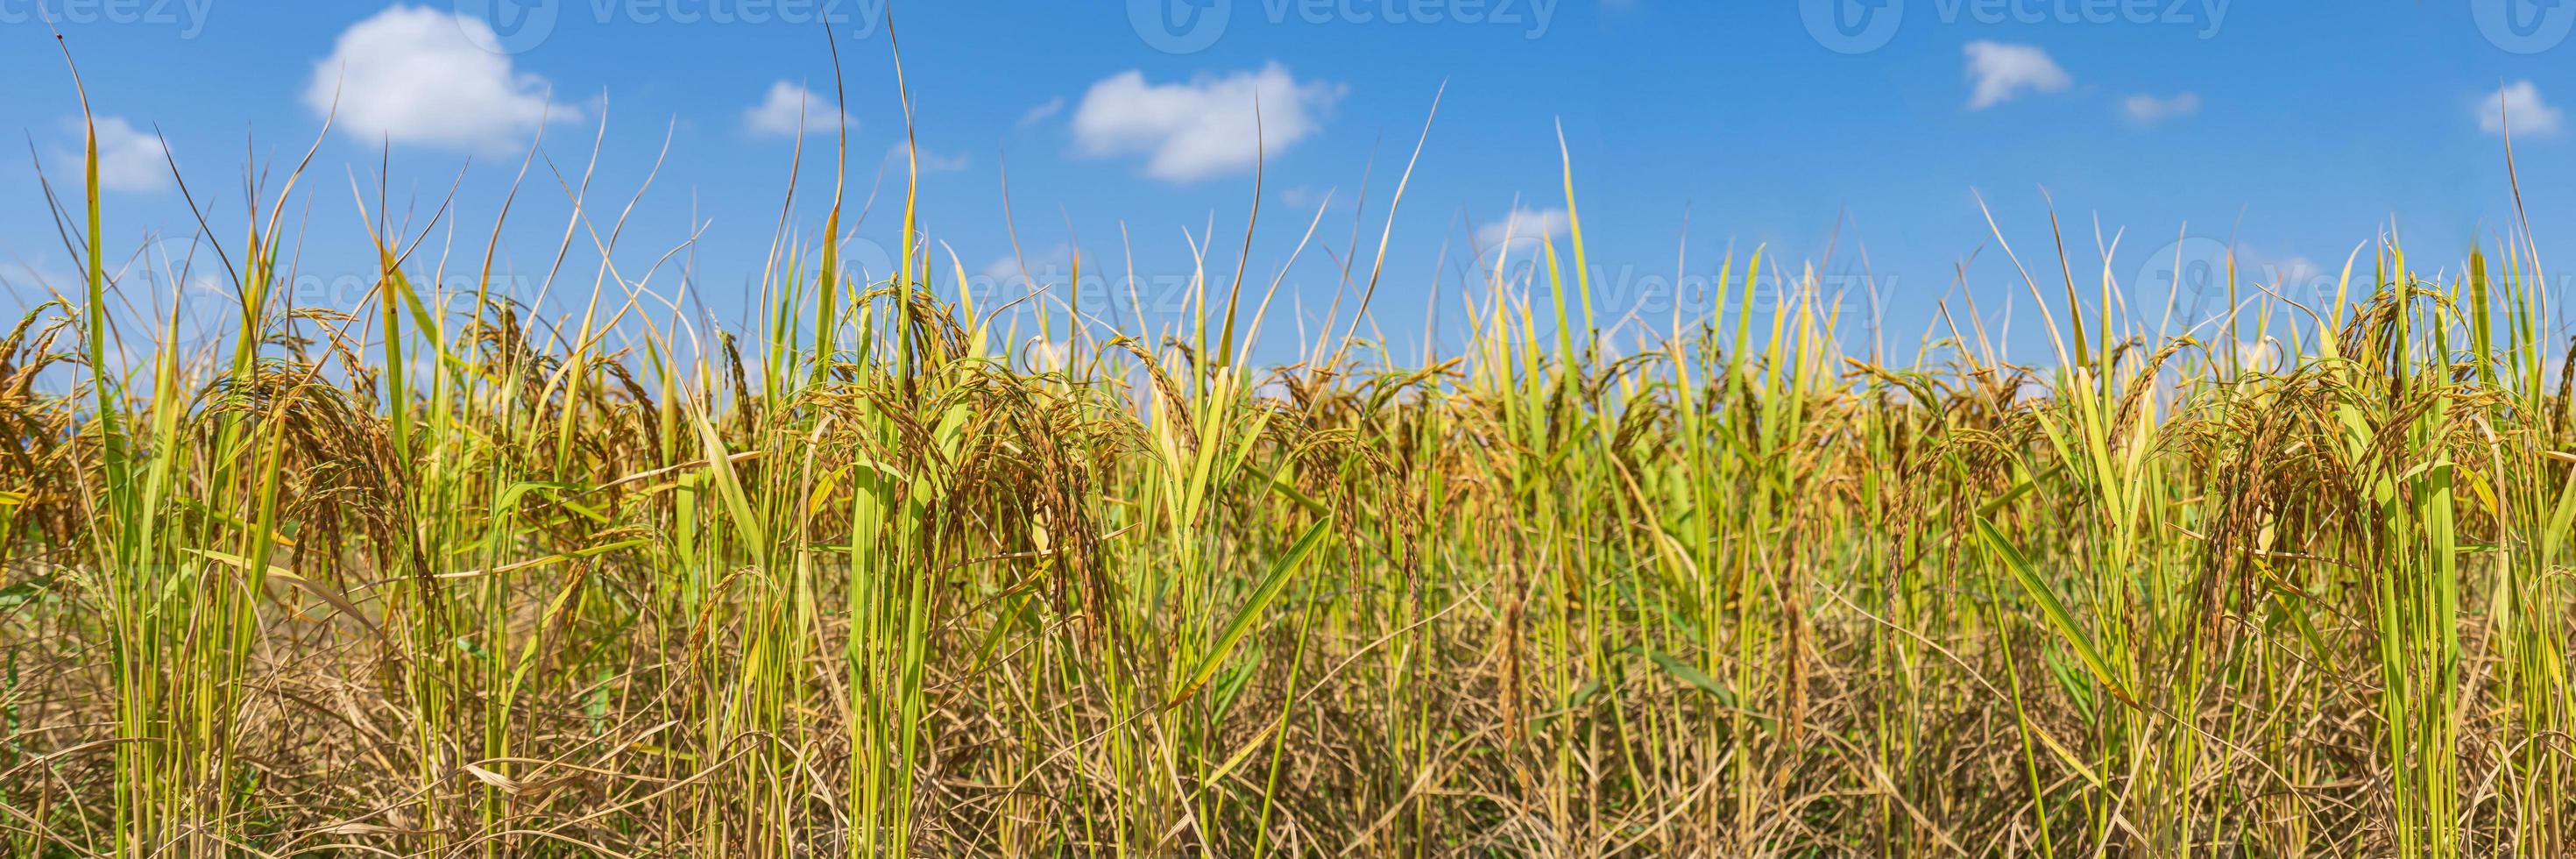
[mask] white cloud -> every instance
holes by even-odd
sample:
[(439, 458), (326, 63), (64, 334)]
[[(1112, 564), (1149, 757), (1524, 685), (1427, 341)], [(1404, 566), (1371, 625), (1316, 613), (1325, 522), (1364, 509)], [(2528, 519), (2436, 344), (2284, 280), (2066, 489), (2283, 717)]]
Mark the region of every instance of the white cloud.
[(2202, 106), (2201, 99), (2196, 93), (2186, 92), (2168, 97), (2159, 97), (2147, 94), (2132, 95), (2123, 100), (2122, 106), (2125, 113), (2131, 121), (2144, 125), (2151, 125), (2197, 114)]
[[(926, 147), (918, 150), (919, 168), (922, 173), (939, 173), (961, 171), (971, 167), (971, 157), (963, 153), (948, 155), (938, 153)], [(908, 158), (915, 154), (904, 144), (898, 143), (888, 150), (887, 159), (893, 169), (902, 170), (907, 166)]]
[(1256, 72), (1241, 72), (1220, 77), (1203, 74), (1186, 83), (1152, 84), (1138, 71), (1125, 72), (1094, 84), (1076, 108), (1071, 126), (1081, 152), (1093, 156), (1140, 154), (1147, 156), (1146, 175), (1181, 183), (1251, 169), (1265, 147), (1272, 158), (1320, 130), (1321, 118), (1348, 90), (1341, 84), (1297, 81), (1285, 67), (1273, 61)]
[(506, 151), (523, 143), (527, 136), (547, 120), (578, 120), (579, 110), (549, 106), (550, 84), (540, 76), (515, 72), (510, 57), (479, 47), (498, 43), (489, 25), (477, 18), (419, 7), (397, 5), (354, 25), (339, 35), (332, 54), (316, 64), (302, 100), (318, 114), (336, 112), (335, 125), (362, 138), (474, 151)]
[(84, 282), (83, 278), (55, 267), (46, 259), (40, 256), (31, 262), (13, 257), (0, 258), (0, 293), (12, 298), (29, 299), (21, 303), (14, 303), (10, 308), (13, 313), (21, 313), (35, 303), (34, 297), (73, 289), (75, 284)]
[(2479, 106), (2480, 128), (2488, 134), (2504, 134), (2508, 126), (2514, 134), (2553, 138), (2563, 130), (2564, 115), (2562, 110), (2547, 103), (2533, 82), (2526, 79), (2511, 83), (2484, 98)]
[(802, 85), (783, 79), (772, 84), (762, 102), (744, 111), (744, 124), (747, 131), (756, 135), (794, 137), (801, 131), (807, 134), (835, 134), (834, 115), (854, 133), (859, 122), (845, 112), (836, 109), (834, 99), (821, 95)]
[(2295, 254), (2271, 262), (2272, 274), (2283, 282), (2294, 283), (2323, 277), (2328, 274), (2325, 268), (2307, 257)]
[(2015, 98), (2027, 91), (2049, 93), (2064, 91), (2072, 86), (2072, 79), (2045, 51), (2035, 46), (1977, 41), (1966, 44), (1967, 75), (1974, 83), (1974, 93), (1968, 106), (1972, 110), (1981, 110)]
[(1282, 192), (1279, 197), (1280, 202), (1286, 206), (1297, 209), (1313, 209), (1326, 203), (1337, 189), (1319, 189), (1305, 185), (1291, 187)]
[(1029, 109), (1017, 122), (1018, 127), (1029, 127), (1050, 118), (1062, 112), (1066, 106), (1066, 100), (1062, 97), (1057, 97)]
[(1560, 208), (1535, 209), (1515, 208), (1502, 221), (1484, 224), (1477, 229), (1476, 240), (1482, 252), (1491, 253), (1508, 240), (1515, 255), (1536, 254), (1538, 243), (1568, 236), (1571, 221), (1567, 210)]
[(1059, 243), (1038, 253), (1022, 256), (1016, 253), (997, 257), (979, 272), (991, 296), (1006, 296), (1000, 300), (1016, 299), (1020, 294), (1054, 284), (1060, 284), (1069, 279), (1073, 255), (1070, 244)]
[(1008, 284), (1017, 284), (1023, 282), (1021, 261), (1017, 257), (1005, 255), (997, 258), (987, 264), (978, 274), (995, 285)]
[[(157, 135), (137, 129), (121, 117), (98, 116), (95, 121), (99, 159), (100, 184), (104, 189), (127, 192), (157, 192), (170, 187), (170, 176), (165, 144)], [(83, 132), (81, 121), (73, 118), (66, 123), (76, 137)], [(67, 157), (76, 165), (85, 157), (75, 152)]]

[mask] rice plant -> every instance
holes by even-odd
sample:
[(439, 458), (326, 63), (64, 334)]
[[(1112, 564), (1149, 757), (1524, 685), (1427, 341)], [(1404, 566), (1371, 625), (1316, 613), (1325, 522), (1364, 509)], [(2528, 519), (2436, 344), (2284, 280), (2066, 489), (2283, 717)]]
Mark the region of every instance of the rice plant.
[[(1354, 270), (1352, 300), (1291, 363), (1256, 366), (1277, 281), (1194, 262), (1186, 324), (1127, 328), (1035, 302), (1049, 352), (967, 291), (964, 267), (918, 229), (907, 181), (892, 272), (853, 267), (848, 211), (782, 227), (755, 317), (712, 329), (611, 260), (625, 218), (524, 162), (517, 191), (573, 199), (565, 252), (598, 256), (603, 276), (564, 310), (520, 305), (494, 290), (497, 243), (429, 242), (431, 227), (512, 216), (439, 208), (428, 229), (370, 215), (376, 282), (354, 307), (291, 304), (289, 214), (312, 192), (300, 162), (263, 177), (250, 230), (120, 265), (105, 244), (94, 141), (77, 190), (57, 195), (86, 271), (0, 338), (0, 735), (0, 841), (9, 855), (780, 856), (2562, 856), (2575, 849), (2568, 678), (2576, 459), (2566, 347), (2542, 329), (2550, 298), (2527, 234), (2425, 274), (2387, 237), (2348, 261), (2332, 303), (2311, 308), (2230, 275), (2222, 320), (2148, 323), (2125, 309), (2110, 262), (2013, 258), (2054, 346), (2040, 365), (2002, 362), (1973, 307), (1944, 307), (1943, 327), (1910, 357), (1843, 341), (1840, 304), (1811, 269), (1755, 251), (1724, 263), (1725, 306), (1624, 345), (1604, 339), (1567, 158), (1568, 234), (1537, 237), (1531, 276), (1479, 283), (1465, 352), (1417, 363), (1359, 332), (1383, 270)], [(175, 316), (120, 331), (110, 308), (152, 282), (135, 265), (213, 273), (229, 286), (226, 334), (187, 349)]]

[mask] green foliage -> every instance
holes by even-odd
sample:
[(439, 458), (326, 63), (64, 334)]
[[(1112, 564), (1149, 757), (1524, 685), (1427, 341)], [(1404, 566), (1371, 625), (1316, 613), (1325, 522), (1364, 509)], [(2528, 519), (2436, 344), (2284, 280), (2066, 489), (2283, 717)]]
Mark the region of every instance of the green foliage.
[(1597, 330), (1581, 234), (1539, 237), (1535, 274), (1474, 284), (1469, 348), (1417, 367), (1356, 336), (1383, 271), (1352, 272), (1350, 302), (1287, 367), (1248, 367), (1268, 299), (1194, 271), (1189, 307), (1159, 330), (1115, 330), (1039, 296), (1022, 310), (1061, 351), (1038, 355), (934, 265), (907, 192), (894, 273), (851, 270), (839, 198), (819, 217), (791, 210), (751, 330), (773, 347), (748, 356), (643, 282), (605, 276), (568, 308), (516, 306), (493, 294), (493, 245), (464, 289), (412, 253), (451, 210), (411, 236), (373, 218), (375, 293), (345, 314), (284, 305), (294, 170), (225, 258), (241, 315), (219, 348), (181, 349), (174, 317), (121, 331), (106, 323), (129, 289), (103, 264), (94, 151), (84, 171), (86, 282), (0, 338), (0, 600), (0, 851), (15, 855), (1437, 855), (2566, 855), (2572, 849), (2569, 658), (2576, 431), (2528, 244), (2477, 253), (2455, 281), (2420, 280), (2389, 245), (2322, 307), (2256, 301), (2181, 334), (2129, 319), (2114, 291), (2044, 299), (2057, 357), (2040, 369), (2000, 359), (1973, 314), (1908, 359), (1847, 348), (1838, 297), (1759, 253), (1723, 264), (1728, 305), (1621, 345)]

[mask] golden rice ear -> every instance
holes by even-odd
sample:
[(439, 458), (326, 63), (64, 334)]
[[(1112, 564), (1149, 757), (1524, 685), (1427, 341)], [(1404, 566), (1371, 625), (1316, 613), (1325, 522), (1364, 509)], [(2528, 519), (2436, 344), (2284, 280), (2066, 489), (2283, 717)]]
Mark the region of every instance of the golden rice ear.
[[(644, 194), (594, 220), (591, 171), (557, 180), (571, 206), (555, 256), (597, 257), (591, 293), (507, 289), (499, 235), (517, 194), (503, 197), (471, 283), (449, 283), (428, 230), (458, 223), (449, 201), (406, 228), (379, 183), (353, 230), (289, 228), (300, 163), (217, 249), (240, 306), (231, 342), (181, 362), (175, 315), (116, 327), (143, 287), (104, 264), (96, 135), (85, 151), (82, 211), (56, 200), (83, 261), (82, 289), (38, 303), (0, 342), (0, 853), (8, 855), (1740, 856), (1881, 855), (2565, 855), (2573, 837), (2569, 641), (2576, 632), (2576, 445), (2546, 282), (2525, 228), (2451, 275), (2380, 242), (2356, 292), (2357, 250), (2329, 307), (2267, 287), (2151, 336), (2126, 316), (2129, 295), (2080, 291), (2052, 214), (2064, 291), (2011, 271), (2049, 316), (2047, 337), (1988, 330), (1965, 267), (1936, 339), (1910, 359), (1855, 355), (1831, 264), (1791, 265), (1761, 248), (1718, 268), (1719, 303), (1621, 358), (1604, 347), (1587, 231), (1560, 131), (1568, 235), (1536, 254), (1547, 281), (1477, 277), (1467, 350), (1404, 364), (1369, 310), (1395, 238), (1391, 215), (1364, 283), (1342, 262), (1355, 307), (1327, 311), (1294, 367), (1252, 366), (1283, 269), (1243, 318), (1263, 166), (1232, 281), (1210, 284), (1204, 235), (1193, 234), (1183, 323), (1155, 331), (1131, 290), (1132, 332), (1079, 313), (1059, 339), (1046, 300), (1023, 298), (1052, 354), (1038, 361), (996, 323), (1011, 304), (940, 291), (912, 183), (885, 281), (851, 274), (864, 208), (785, 208), (746, 318), (717, 317), (616, 248)], [(366, 232), (363, 298), (316, 303), (291, 288), (312, 241)]]

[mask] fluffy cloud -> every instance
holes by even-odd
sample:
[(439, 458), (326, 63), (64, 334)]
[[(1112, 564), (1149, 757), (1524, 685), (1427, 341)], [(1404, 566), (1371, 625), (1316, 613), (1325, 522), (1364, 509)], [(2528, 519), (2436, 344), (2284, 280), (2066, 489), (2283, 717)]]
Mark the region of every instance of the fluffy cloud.
[[(923, 146), (917, 151), (919, 170), (924, 173), (942, 173), (966, 170), (972, 165), (971, 157), (966, 153), (942, 154)], [(899, 172), (906, 169), (915, 153), (906, 144), (898, 143), (890, 148), (887, 154), (887, 163), (890, 169)]]
[(1069, 244), (1059, 243), (1040, 252), (1024, 256), (1016, 253), (996, 258), (981, 270), (982, 286), (992, 292), (978, 301), (1017, 299), (1021, 293), (1061, 283), (1069, 279), (1074, 252)]
[(2202, 106), (2200, 97), (2195, 93), (2185, 92), (2169, 97), (2161, 97), (2145, 94), (2132, 95), (2123, 100), (2122, 107), (2125, 114), (2133, 122), (2144, 125), (2151, 125), (2197, 114)]
[(2479, 107), (2480, 128), (2488, 134), (2503, 134), (2509, 125), (2514, 134), (2553, 138), (2563, 130), (2563, 110), (2546, 103), (2534, 82), (2526, 79), (2509, 84), (2483, 99)]
[(1481, 225), (1476, 232), (1477, 243), (1484, 252), (1491, 253), (1508, 241), (1512, 244), (1512, 253), (1519, 255), (1537, 253), (1537, 243), (1569, 236), (1571, 220), (1567, 210), (1560, 208), (1535, 209), (1515, 208), (1502, 221)]
[(2266, 261), (2266, 273), (2275, 285), (2294, 288), (2320, 286), (2323, 279), (2336, 276), (2338, 272), (2330, 272), (2323, 266), (2304, 256), (2295, 255)]
[(1966, 44), (1967, 75), (1974, 84), (1974, 92), (1968, 107), (1972, 110), (1981, 110), (2010, 100), (2028, 92), (2050, 93), (2063, 91), (2072, 86), (2072, 78), (2044, 51), (2036, 46), (1977, 41)]
[(544, 121), (579, 119), (578, 110), (549, 106), (550, 83), (538, 76), (514, 71), (510, 57), (479, 47), (498, 43), (489, 25), (477, 18), (427, 8), (397, 5), (350, 27), (338, 37), (332, 54), (316, 64), (302, 100), (318, 114), (336, 112), (336, 127), (362, 138), (470, 151), (506, 151), (521, 145)]
[(1264, 149), (1273, 157), (1320, 130), (1323, 115), (1348, 91), (1340, 84), (1296, 80), (1284, 66), (1272, 61), (1257, 72), (1241, 72), (1224, 76), (1200, 75), (1185, 83), (1154, 84), (1134, 70), (1094, 83), (1075, 110), (1071, 125), (1079, 151), (1090, 156), (1145, 155), (1145, 174), (1168, 181), (1185, 182), (1251, 169)]
[(1333, 200), (1333, 194), (1337, 189), (1318, 189), (1312, 186), (1300, 185), (1288, 188), (1279, 195), (1279, 201), (1285, 206), (1296, 209), (1313, 209)]
[(75, 285), (84, 282), (82, 277), (50, 264), (41, 256), (31, 261), (13, 258), (0, 259), (0, 299), (10, 300), (0, 306), (5, 307), (13, 314), (21, 314), (36, 302), (35, 296), (75, 289)]
[[(167, 189), (171, 183), (165, 144), (157, 135), (137, 129), (121, 117), (98, 116), (95, 121), (99, 158), (100, 185), (105, 189), (128, 192), (153, 192)], [(80, 120), (73, 119), (68, 124), (76, 138), (82, 131)], [(69, 156), (75, 165), (83, 157), (76, 152)]]
[(801, 132), (811, 134), (835, 134), (837, 130), (834, 125), (834, 115), (854, 133), (859, 125), (856, 119), (834, 107), (834, 99), (820, 95), (805, 86), (781, 79), (771, 85), (763, 101), (744, 112), (744, 126), (750, 133), (767, 136), (792, 137)]
[(1062, 112), (1066, 106), (1066, 100), (1060, 96), (1030, 108), (1018, 121), (1016, 126), (1025, 128), (1042, 122)]

